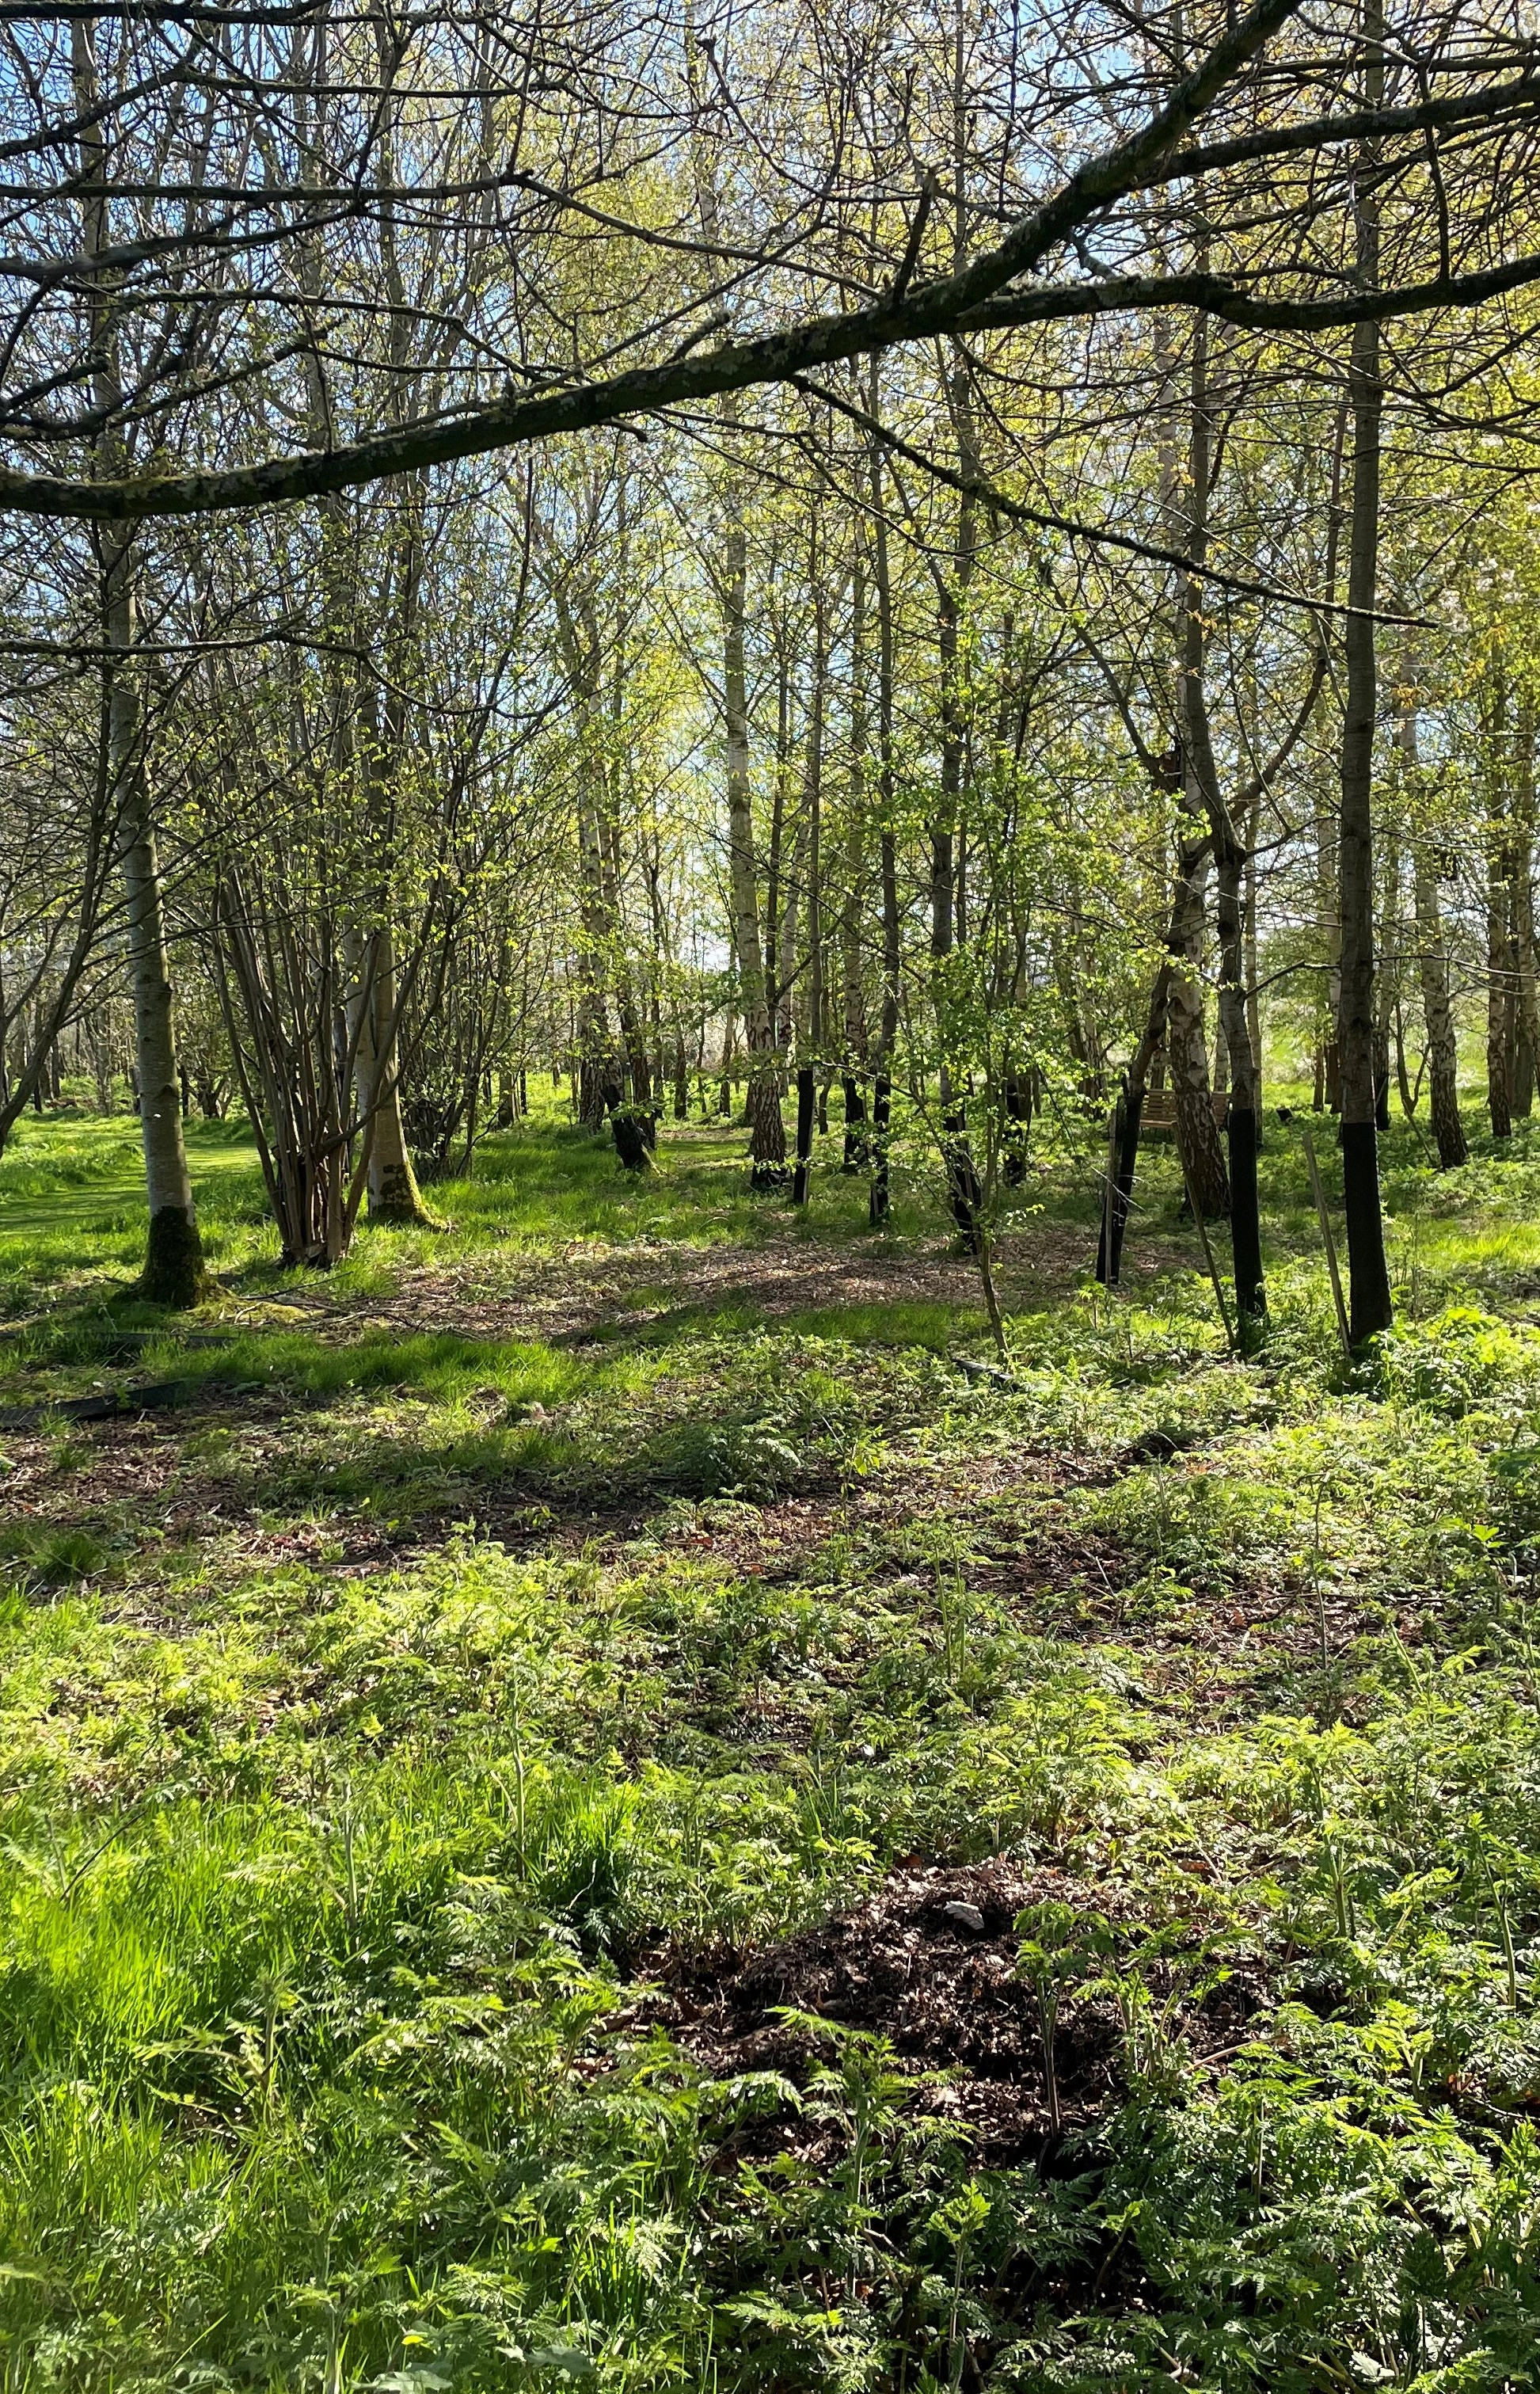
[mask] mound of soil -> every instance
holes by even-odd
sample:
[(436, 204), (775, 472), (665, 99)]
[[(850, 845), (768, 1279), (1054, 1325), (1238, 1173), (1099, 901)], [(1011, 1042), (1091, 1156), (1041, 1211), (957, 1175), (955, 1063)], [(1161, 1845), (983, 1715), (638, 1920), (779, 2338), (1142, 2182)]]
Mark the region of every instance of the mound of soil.
[(981, 2161), (1046, 2158), (1063, 2134), (1099, 2117), (1113, 2090), (1118, 2023), (1110, 2006), (1080, 2006), (1060, 2017), (1054, 2041), (1060, 2131), (1052, 2127), (1036, 1994), (1017, 1974), (1016, 1914), (1028, 1903), (1055, 1899), (1116, 1917), (1108, 1888), (1088, 1889), (1052, 1871), (1027, 1874), (1007, 1861), (956, 1868), (901, 1867), (856, 1908), (802, 1934), (720, 1967), (694, 1956), (662, 1965), (663, 1990), (645, 2008), (714, 2077), (772, 2069), (798, 2083), (831, 2058), (828, 2045), (776, 2014), (782, 2006), (888, 2037), (900, 2070), (945, 2075), (925, 2091), (928, 2106), (969, 2129)]

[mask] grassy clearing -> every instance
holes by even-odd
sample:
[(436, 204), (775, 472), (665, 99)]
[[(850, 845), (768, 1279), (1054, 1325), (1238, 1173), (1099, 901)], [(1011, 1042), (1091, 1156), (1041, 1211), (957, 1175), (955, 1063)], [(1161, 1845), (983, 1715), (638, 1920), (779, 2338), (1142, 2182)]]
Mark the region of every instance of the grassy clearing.
[[(371, 1234), (327, 1284), (279, 1272), (250, 1151), (224, 1126), (198, 1127), (193, 1161), (220, 1290), (177, 1325), (124, 1302), (143, 1225), (127, 1124), (32, 1124), (0, 1167), (5, 1592), (0, 1595), (1, 2387), (501, 2392), (519, 2387), (1144, 2389), (1520, 2389), (1540, 2368), (1540, 1682), (1531, 1604), (1540, 1519), (1540, 1139), (1435, 1180), (1402, 1126), (1386, 1160), (1401, 1325), (1371, 1372), (1340, 1362), (1299, 1156), (1280, 1132), (1264, 1160), (1275, 1336), (1262, 1365), (1229, 1361), (1164, 1160), (1150, 1174), (1130, 1293), (1111, 1302), (1083, 1282), (1091, 1213), (1071, 1158), (1048, 1155), (1005, 1243), (1016, 1385), (963, 1375), (952, 1358), (984, 1352), (979, 1293), (916, 1182), (883, 1241), (828, 1150), (805, 1221), (744, 1190), (731, 1133), (691, 1125), (638, 1187), (549, 1112), (436, 1196), (446, 1234)], [(69, 1405), (167, 1388), (155, 1411), (86, 1421)]]

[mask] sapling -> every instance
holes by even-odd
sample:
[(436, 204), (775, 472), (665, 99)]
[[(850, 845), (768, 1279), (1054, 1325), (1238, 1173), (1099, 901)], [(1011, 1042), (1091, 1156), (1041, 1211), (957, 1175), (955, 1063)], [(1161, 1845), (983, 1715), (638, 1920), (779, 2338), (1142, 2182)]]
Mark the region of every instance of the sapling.
[(1508, 2010), (1515, 2018), (1520, 2010), (1516, 1955), (1510, 1911), (1493, 1867), (1490, 1840), (1482, 1815), (1478, 1811), (1472, 1815), (1468, 1825), (1470, 1848), (1486, 1884), (1496, 1916), (1505, 1958)]
[(1043, 2051), (1046, 2093), (1051, 2128), (1057, 2135), (1063, 2123), (1056, 2055), (1057, 2029), (1066, 1989), (1084, 1994), (1096, 1959), (1111, 1951), (1112, 1934), (1108, 1921), (1099, 1914), (1080, 1914), (1065, 1902), (1048, 1901), (1027, 1907), (1015, 1923), (1024, 1939), (1019, 1950), (1019, 1966), (1035, 1991)]
[(976, 2181), (972, 2179), (937, 2211), (931, 2222), (954, 2249), (954, 2268), (947, 2331), (947, 2388), (953, 2394), (960, 2387), (967, 2358), (967, 2341), (959, 2332), (966, 2260), (973, 2241), (990, 2218), (991, 2201)]

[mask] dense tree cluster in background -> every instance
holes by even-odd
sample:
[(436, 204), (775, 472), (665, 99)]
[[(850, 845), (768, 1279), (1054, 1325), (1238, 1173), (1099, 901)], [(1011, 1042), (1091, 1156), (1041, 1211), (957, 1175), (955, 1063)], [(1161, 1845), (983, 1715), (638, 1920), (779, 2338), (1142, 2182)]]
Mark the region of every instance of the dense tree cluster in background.
[(1529, 12), (1507, 6), (1043, 7), (486, 9), (5, 8), (4, 696), (0, 713), (0, 1134), (76, 1072), (109, 1104), (125, 1074), (142, 1112), (152, 1217), (146, 1293), (185, 1302), (203, 1269), (178, 1124), (183, 1107), (248, 1110), (287, 1257), (336, 1261), (360, 1213), (421, 1219), (423, 1189), (518, 1110), (528, 1068), (557, 1066), (581, 1119), (645, 1170), (658, 1113), (746, 1103), (751, 1169), (805, 1199), (813, 1122), (834, 1120), (883, 1220), (895, 1087), (931, 1146), (959, 1234), (981, 1257), (1045, 1108), (1113, 1181), (1100, 1268), (1116, 1271), (1145, 1121), (1172, 1120), (1195, 1210), (1231, 1222), (1242, 1327), (1266, 1321), (1256, 1178), (1266, 1050), (1340, 1115), (1355, 1337), (1389, 1322), (1375, 1135), (1391, 1102), (1431, 1117), (1430, 1164), (1464, 1159), (1456, 1043), (1481, 1020), (1494, 1134), (1535, 1102), (1533, 880), (1540, 602), (1533, 531), (1536, 49)]

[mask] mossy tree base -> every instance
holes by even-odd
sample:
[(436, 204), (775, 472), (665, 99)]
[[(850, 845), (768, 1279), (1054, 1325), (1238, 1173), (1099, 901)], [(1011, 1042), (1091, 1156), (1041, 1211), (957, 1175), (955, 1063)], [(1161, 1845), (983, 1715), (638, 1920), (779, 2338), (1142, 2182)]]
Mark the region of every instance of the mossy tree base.
[(371, 1223), (387, 1227), (417, 1228), (437, 1231), (446, 1227), (427, 1207), (409, 1160), (385, 1165), (369, 1190), (368, 1217)]
[(207, 1291), (208, 1278), (195, 1217), (181, 1208), (170, 1205), (157, 1210), (151, 1217), (145, 1266), (135, 1294), (147, 1302), (182, 1310), (196, 1305)]

